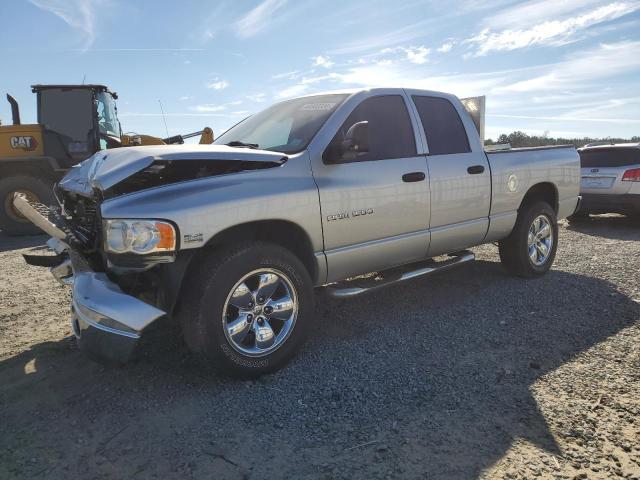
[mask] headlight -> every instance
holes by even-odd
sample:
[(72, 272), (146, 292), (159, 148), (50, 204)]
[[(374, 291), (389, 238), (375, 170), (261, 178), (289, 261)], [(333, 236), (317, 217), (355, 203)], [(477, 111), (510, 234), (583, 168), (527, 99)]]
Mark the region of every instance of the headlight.
[(125, 253), (146, 254), (150, 253), (171, 251), (175, 250), (176, 244), (176, 235), (175, 228), (170, 223), (157, 220), (132, 220), (114, 219), (104, 221), (104, 244), (106, 252), (117, 253)]

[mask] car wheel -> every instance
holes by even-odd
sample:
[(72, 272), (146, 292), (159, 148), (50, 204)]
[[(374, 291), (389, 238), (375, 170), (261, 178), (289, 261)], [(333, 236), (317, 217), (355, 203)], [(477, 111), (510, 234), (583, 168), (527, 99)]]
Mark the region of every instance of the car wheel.
[(501, 261), (506, 270), (515, 275), (526, 278), (541, 276), (550, 269), (555, 257), (558, 239), (558, 231), (556, 215), (552, 207), (545, 202), (537, 201), (524, 206), (519, 213), (514, 229), (507, 238), (499, 242), (499, 252)]
[(231, 248), (220, 249), (197, 264), (195, 271), (186, 278), (178, 314), (185, 340), (190, 349), (210, 365), (222, 373), (246, 377), (253, 377), (276, 370), (284, 365), (295, 353), (303, 342), (314, 311), (312, 282), (306, 269), (299, 259), (289, 251), (279, 246), (263, 242), (250, 242)]
[(52, 205), (57, 203), (53, 191), (53, 182), (49, 179), (24, 175), (15, 175), (2, 178), (0, 178), (0, 199), (2, 202), (2, 207), (0, 210), (0, 230), (9, 235), (35, 235), (44, 233), (21, 214), (13, 205), (13, 197), (16, 192), (24, 194), (29, 200), (47, 205)]

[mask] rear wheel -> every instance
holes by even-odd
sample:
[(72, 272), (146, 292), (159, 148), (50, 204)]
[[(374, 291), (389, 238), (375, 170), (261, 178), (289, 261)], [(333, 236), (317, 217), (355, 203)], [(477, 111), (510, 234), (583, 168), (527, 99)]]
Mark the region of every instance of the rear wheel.
[(523, 207), (518, 216), (515, 227), (509, 237), (499, 242), (499, 252), (501, 261), (506, 270), (515, 275), (526, 278), (541, 276), (550, 269), (555, 257), (558, 239), (558, 231), (556, 215), (552, 207), (547, 203), (540, 201), (535, 201)]
[(185, 294), (177, 311), (187, 345), (210, 365), (223, 373), (245, 376), (257, 376), (280, 368), (293, 356), (303, 341), (313, 313), (313, 295), (311, 279), (305, 268), (297, 257), (282, 247), (262, 242), (250, 242), (236, 247), (220, 250), (203, 260), (185, 281)]
[(50, 179), (24, 175), (16, 175), (0, 178), (0, 198), (2, 202), (2, 208), (0, 211), (0, 230), (9, 235), (27, 235), (42, 234), (43, 232), (22, 215), (13, 205), (13, 201), (14, 193), (18, 192), (26, 195), (29, 200), (41, 203), (48, 206), (56, 203), (55, 197), (53, 193), (53, 188), (54, 184)]

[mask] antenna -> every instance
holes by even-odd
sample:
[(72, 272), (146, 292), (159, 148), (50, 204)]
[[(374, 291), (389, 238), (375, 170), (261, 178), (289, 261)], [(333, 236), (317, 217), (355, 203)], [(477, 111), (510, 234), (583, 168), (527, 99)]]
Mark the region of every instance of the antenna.
[(169, 137), (169, 134), (166, 120), (162, 105), (160, 99), (158, 100), (160, 107), (161, 111), (165, 127), (167, 137)]
[(82, 85), (86, 84), (85, 83), (86, 77), (86, 72), (83, 76)]

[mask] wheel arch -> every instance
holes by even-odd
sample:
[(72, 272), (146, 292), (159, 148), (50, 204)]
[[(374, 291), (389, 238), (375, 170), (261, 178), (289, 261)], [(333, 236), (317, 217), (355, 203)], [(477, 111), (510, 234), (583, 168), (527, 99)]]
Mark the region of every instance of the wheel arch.
[(264, 241), (282, 246), (297, 256), (306, 268), (312, 280), (316, 279), (318, 272), (311, 240), (307, 232), (297, 224), (289, 220), (269, 219), (248, 222), (236, 225), (223, 230), (212, 237), (203, 248), (207, 250), (216, 249), (222, 246), (248, 240)]
[(524, 207), (536, 201), (543, 201), (549, 204), (557, 214), (559, 206), (558, 199), (559, 201), (558, 191), (556, 185), (550, 182), (541, 182), (531, 186), (525, 194), (518, 208), (518, 212), (521, 212)]

